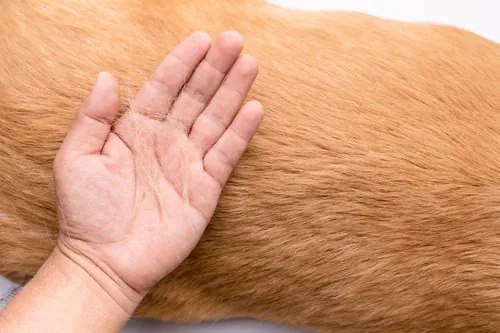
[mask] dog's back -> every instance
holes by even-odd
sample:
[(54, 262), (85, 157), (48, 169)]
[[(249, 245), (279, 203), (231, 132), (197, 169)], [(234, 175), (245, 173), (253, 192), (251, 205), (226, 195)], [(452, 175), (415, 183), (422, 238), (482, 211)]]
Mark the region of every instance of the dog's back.
[(124, 110), (146, 77), (174, 44), (194, 30), (205, 30), (213, 34), (233, 28), (245, 34), (247, 51), (259, 59), (261, 70), (252, 95), (263, 102), (266, 109), (265, 120), (223, 194), (219, 207), (204, 237), (188, 260), (156, 287), (137, 312), (143, 316), (188, 322), (246, 316), (290, 324), (322, 332), (498, 332), (500, 328), (500, 46), (470, 33), (453, 28), (399, 23), (351, 13), (306, 13), (287, 11), (256, 1), (200, 1), (116, 0), (107, 2), (74, 0), (65, 2), (0, 2), (0, 177), (0, 272), (16, 280), (34, 274), (51, 250), (58, 233), (50, 166), (70, 121), (99, 71), (107, 70), (121, 78)]

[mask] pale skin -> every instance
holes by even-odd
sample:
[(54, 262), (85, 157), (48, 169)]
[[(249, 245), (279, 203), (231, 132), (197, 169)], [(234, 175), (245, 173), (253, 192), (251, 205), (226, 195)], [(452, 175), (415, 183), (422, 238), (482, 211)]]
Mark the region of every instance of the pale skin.
[(213, 44), (208, 34), (196, 32), (180, 43), (161, 63), (133, 100), (131, 108), (113, 125), (119, 109), (118, 83), (110, 73), (99, 74), (92, 91), (78, 113), (55, 159), (54, 176), (59, 209), (60, 237), (55, 249), (36, 275), (0, 315), (1, 332), (119, 332), (142, 299), (155, 284), (179, 265), (195, 247), (212, 217), (222, 190), (232, 171), (258, 128), (263, 116), (262, 106), (257, 101), (243, 102), (257, 75), (258, 65), (253, 57), (241, 54), (244, 42), (238, 33), (229, 31), (221, 34)]

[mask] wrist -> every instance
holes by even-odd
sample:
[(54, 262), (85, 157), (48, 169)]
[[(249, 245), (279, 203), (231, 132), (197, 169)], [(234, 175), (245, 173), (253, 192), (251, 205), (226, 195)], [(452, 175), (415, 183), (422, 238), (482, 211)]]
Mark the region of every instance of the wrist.
[(58, 245), (33, 278), (6, 307), (0, 315), (0, 327), (7, 332), (76, 332), (120, 332), (140, 300), (133, 301), (122, 294), (118, 287), (112, 285), (116, 283), (91, 263), (73, 254), (66, 255)]
[(144, 296), (138, 293), (121, 280), (109, 267), (95, 258), (77, 252), (69, 247), (63, 242), (59, 241), (50, 258), (47, 260), (47, 264), (53, 265), (69, 278), (77, 281), (88, 290), (93, 292), (104, 302), (109, 304), (110, 308), (115, 307), (117, 312), (121, 311), (128, 316), (132, 315)]

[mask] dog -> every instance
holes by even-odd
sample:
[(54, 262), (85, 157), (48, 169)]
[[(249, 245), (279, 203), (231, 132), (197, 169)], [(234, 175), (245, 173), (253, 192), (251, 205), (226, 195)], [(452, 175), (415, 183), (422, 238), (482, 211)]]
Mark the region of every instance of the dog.
[(500, 45), (470, 32), (447, 26), (398, 22), (350, 12), (304, 12), (280, 8), (259, 0), (88, 0), (50, 1), (0, 1), (0, 248), (0, 273), (17, 282), (34, 275), (54, 247), (58, 234), (55, 197), (52, 181), (52, 163), (72, 119), (99, 71), (108, 70), (121, 80), (123, 113), (142, 83), (170, 49), (195, 29), (209, 32), (212, 36), (232, 28), (245, 35), (245, 51), (257, 57), (261, 70), (250, 96), (263, 102), (267, 113), (260, 129), (226, 186), (215, 214), (203, 238), (187, 260), (150, 292), (136, 312), (136, 316), (189, 323), (247, 317), (296, 326), (316, 332), (500, 332)]

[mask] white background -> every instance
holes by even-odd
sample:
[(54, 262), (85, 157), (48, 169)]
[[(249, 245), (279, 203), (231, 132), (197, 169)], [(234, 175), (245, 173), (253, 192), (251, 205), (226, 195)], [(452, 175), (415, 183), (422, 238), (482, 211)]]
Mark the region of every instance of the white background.
[[(270, 2), (280, 5), (307, 10), (342, 10), (357, 11), (385, 18), (416, 22), (428, 22), (452, 25), (470, 30), (500, 43), (500, 22), (497, 18), (500, 11), (500, 1), (492, 0), (414, 0), (410, 1), (394, 0), (281, 0), (270, 0)], [(140, 320), (132, 320), (122, 332), (127, 333), (145, 332), (164, 333), (225, 333), (231, 332), (246, 333), (254, 332), (265, 333), (284, 333), (301, 332), (298, 330), (250, 320), (235, 320), (218, 323), (210, 323), (199, 325), (174, 325), (152, 321)], [(0, 296), (8, 284), (0, 278)]]

